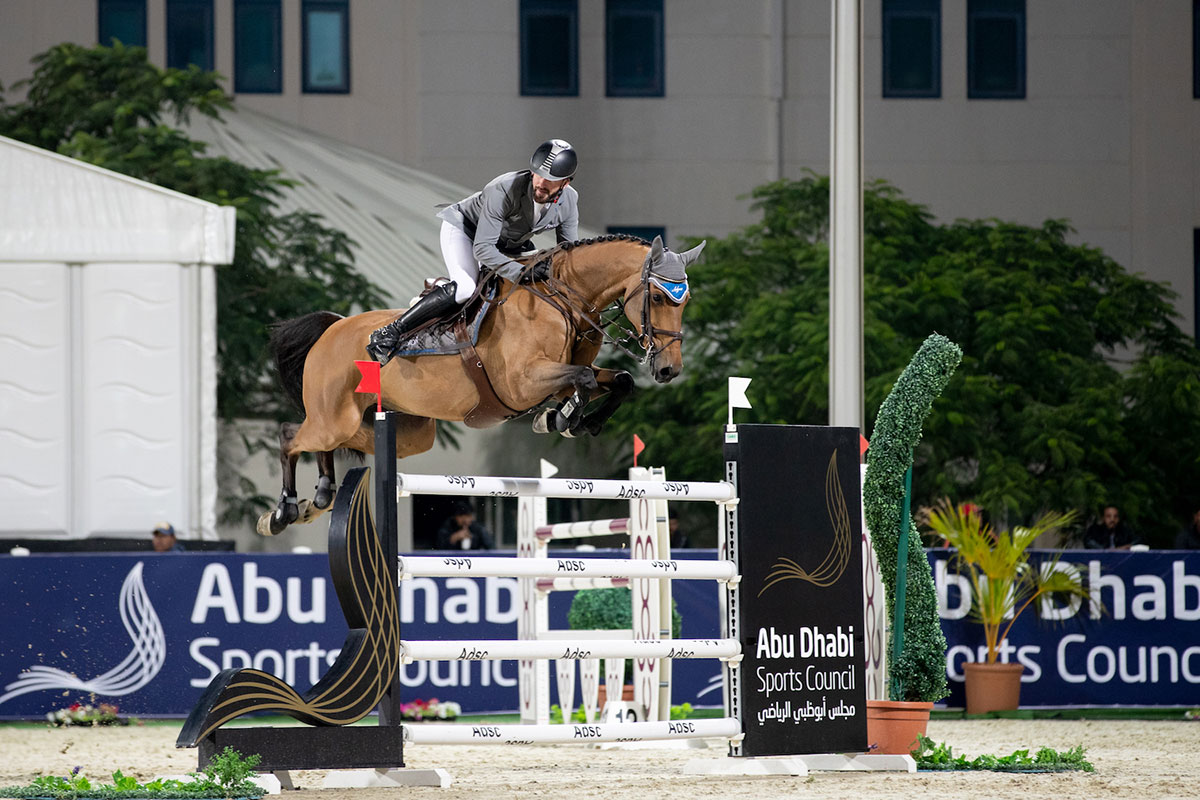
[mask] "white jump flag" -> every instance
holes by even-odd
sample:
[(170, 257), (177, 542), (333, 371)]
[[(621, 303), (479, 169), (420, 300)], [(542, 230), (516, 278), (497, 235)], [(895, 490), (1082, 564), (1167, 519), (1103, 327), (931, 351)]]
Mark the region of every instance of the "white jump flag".
[(733, 408), (752, 408), (751, 404), (747, 398), (746, 391), (752, 380), (748, 378), (734, 377), (728, 377), (728, 427), (732, 429), (733, 423)]
[(540, 477), (545, 478), (550, 478), (556, 475), (559, 470), (557, 466), (543, 458), (540, 461)]

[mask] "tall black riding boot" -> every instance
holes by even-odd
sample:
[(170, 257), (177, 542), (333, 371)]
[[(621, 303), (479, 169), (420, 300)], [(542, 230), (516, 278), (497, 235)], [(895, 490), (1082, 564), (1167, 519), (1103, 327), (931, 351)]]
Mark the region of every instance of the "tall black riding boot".
[(411, 331), (427, 321), (438, 318), (458, 305), (455, 299), (456, 283), (451, 281), (439, 285), (433, 289), (396, 320), (373, 332), (367, 346), (368, 353), (382, 364), (386, 364), (399, 342)]

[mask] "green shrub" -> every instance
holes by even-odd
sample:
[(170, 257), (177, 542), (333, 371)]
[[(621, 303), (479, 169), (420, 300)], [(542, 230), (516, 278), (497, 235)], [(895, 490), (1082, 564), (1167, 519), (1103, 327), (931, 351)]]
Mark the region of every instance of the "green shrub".
[[(886, 596), (887, 619), (890, 626), (894, 615), (898, 550), (904, 502), (904, 475), (913, 463), (913, 452), (920, 439), (923, 422), (962, 358), (962, 349), (945, 337), (934, 333), (924, 341), (880, 407), (868, 452), (868, 465), (863, 492), (865, 513)], [(891, 700), (931, 702), (948, 696), (945, 669), (946, 641), (940, 627), (936, 593), (929, 565), (916, 525), (910, 521), (908, 532), (907, 581), (902, 654), (896, 659), (888, 658), (888, 689)]]
[(243, 759), (240, 753), (227, 747), (213, 759), (203, 774), (191, 773), (193, 780), (157, 779), (141, 785), (131, 776), (124, 776), (120, 770), (113, 772), (113, 784), (92, 784), (77, 766), (68, 777), (44, 776), (35, 779), (29, 786), (0, 788), (0, 798), (31, 798), (58, 800), (76, 800), (80, 798), (95, 798), (99, 800), (213, 800), (220, 798), (258, 798), (264, 796), (264, 790), (250, 780), (261, 760), (257, 754)]
[[(568, 614), (568, 626), (574, 630), (619, 630), (632, 628), (632, 592), (627, 586), (601, 589), (578, 590), (573, 598)], [(679, 638), (682, 625), (682, 619), (676, 604), (672, 599), (672, 638)], [(629, 684), (632, 680), (633, 659), (626, 659), (625, 670), (625, 682)]]
[[(617, 587), (613, 588), (579, 590), (574, 596), (568, 614), (568, 626), (574, 630), (618, 630), (632, 628), (632, 592), (628, 587)], [(672, 638), (680, 637), (682, 622), (676, 603), (672, 600)]]

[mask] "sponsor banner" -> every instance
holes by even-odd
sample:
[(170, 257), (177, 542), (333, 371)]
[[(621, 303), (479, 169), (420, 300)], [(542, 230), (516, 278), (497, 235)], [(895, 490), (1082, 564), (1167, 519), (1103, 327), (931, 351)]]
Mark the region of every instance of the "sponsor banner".
[[(1050, 601), (1035, 604), (1022, 614), (1001, 645), (1000, 660), (1025, 664), (1020, 701), (1023, 706), (1200, 705), (1200, 552), (1182, 551), (1066, 551), (1059, 567), (1078, 571), (1093, 594), (1093, 604), (1060, 605)], [(952, 550), (929, 550), (943, 627), (948, 641), (947, 666), (951, 695), (945, 702), (950, 707), (964, 706), (963, 662), (987, 660), (981, 626), (970, 621), (970, 588), (965, 576), (957, 576), (949, 560)], [(1037, 563), (1054, 553), (1035, 551), (1032, 561)]]
[[(186, 716), (217, 670), (248, 665), (272, 672), (302, 691), (318, 679), (337, 656), (346, 632), (324, 555), (203, 553), (0, 556), (0, 615), (0, 719), (35, 718), (75, 702), (114, 702), (123, 716)], [(1098, 593), (1104, 611), (1049, 605), (1024, 614), (1003, 644), (1002, 659), (1025, 663), (1022, 706), (1200, 705), (1200, 552), (1107, 553), (1069, 550), (1063, 561), (1077, 566)], [(515, 578), (457, 578), (404, 580), (401, 608), (404, 639), (515, 639), (518, 594)], [(440, 662), (416, 662), (402, 666), (403, 700), (438, 698), (460, 702), (465, 712), (512, 711), (518, 707), (516, 662)], [(979, 626), (969, 621), (966, 583), (949, 568), (947, 550), (929, 551), (948, 645), (949, 707), (962, 707), (962, 662), (981, 658), (982, 636)], [(717, 590), (713, 581), (681, 580), (672, 584), (685, 638), (719, 638)], [(677, 660), (673, 670), (673, 702), (709, 706), (721, 705), (720, 665), (716, 660)], [(565, 628), (570, 593), (551, 594), (551, 628)], [(712, 550), (676, 551), (675, 558), (715, 558)], [(803, 644), (798, 638), (786, 643), (777, 624), (778, 647), (793, 646), (799, 663)], [(768, 625), (763, 658), (769, 658), (773, 641)], [(625, 551), (597, 551), (596, 556), (625, 557)]]
[[(226, 668), (251, 667), (273, 673), (302, 692), (312, 686), (335, 660), (348, 630), (330, 579), (326, 555), (177, 553), (161, 554), (119, 554), (0, 556), (0, 612), (5, 620), (0, 645), (0, 718), (36, 718), (74, 703), (115, 702), (123, 716), (186, 716), (214, 675)], [(401, 637), (413, 640), (515, 639), (519, 597), (517, 579), (448, 577), (405, 580), (401, 584)], [(421, 661), (401, 665), (402, 701), (433, 698), (460, 703), (465, 712), (515, 711), (518, 706), (516, 661)], [(711, 581), (676, 581), (675, 596), (684, 618), (684, 638), (716, 638), (719, 634), (715, 583)], [(721, 705), (719, 661), (676, 661), (677, 701)], [(550, 604), (552, 628), (565, 628), (571, 593), (553, 593)], [(711, 560), (711, 550), (685, 554)], [(626, 551), (594, 554), (622, 557)]]

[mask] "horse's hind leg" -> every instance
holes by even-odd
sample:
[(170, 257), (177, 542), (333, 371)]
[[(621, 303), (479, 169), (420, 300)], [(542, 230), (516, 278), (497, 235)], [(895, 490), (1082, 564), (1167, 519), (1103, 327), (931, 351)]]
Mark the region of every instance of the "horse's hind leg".
[(328, 508), (333, 500), (336, 489), (334, 455), (333, 451), (324, 451), (317, 454), (319, 477), (312, 503), (317, 509), (323, 510)]
[(297, 503), (295, 468), (300, 452), (291, 452), (295, 437), (301, 426), (296, 423), (283, 423), (280, 427), (280, 459), (282, 475), (282, 491), (275, 510), (259, 519), (257, 530), (261, 535), (277, 535), (298, 518), (299, 510)]

